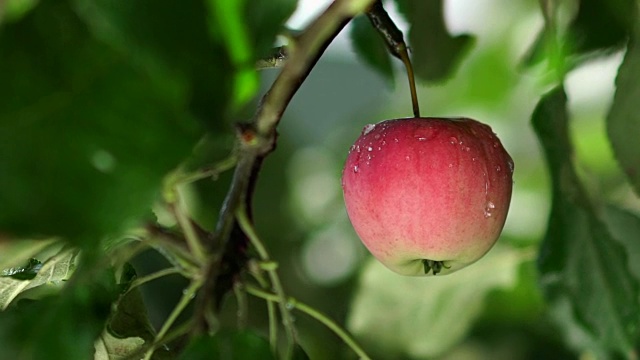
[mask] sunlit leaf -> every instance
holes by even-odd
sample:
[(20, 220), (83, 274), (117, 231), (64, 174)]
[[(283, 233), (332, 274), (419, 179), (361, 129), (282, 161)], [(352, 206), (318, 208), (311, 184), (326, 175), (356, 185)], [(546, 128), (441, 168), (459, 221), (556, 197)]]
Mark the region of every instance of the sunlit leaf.
[(22, 235), (61, 235), (86, 247), (96, 247), (104, 235), (117, 232), (133, 223), (148, 210), (159, 194), (163, 176), (189, 154), (198, 134), (195, 121), (184, 110), (184, 93), (174, 88), (174, 79), (130, 64), (130, 59), (91, 37), (91, 33), (65, 2), (44, 1), (18, 22), (5, 25), (0, 33), (0, 77), (3, 85), (0, 89), (0, 218), (1, 231)]
[(10, 277), (0, 277), (0, 310), (6, 309), (16, 297), (28, 290), (47, 284), (57, 287), (63, 282), (69, 279), (76, 267), (78, 259), (78, 250), (72, 249), (64, 249), (57, 254), (46, 261), (41, 266), (34, 277), (29, 280), (21, 280)]
[(640, 152), (638, 148), (638, 134), (640, 134), (640, 113), (638, 109), (638, 99), (640, 99), (640, 83), (637, 78), (640, 73), (640, 21), (628, 45), (628, 49), (616, 79), (616, 91), (610, 111), (607, 117), (607, 133), (616, 157), (621, 167), (628, 177), (636, 193), (640, 196)]
[(366, 16), (362, 15), (353, 19), (351, 23), (351, 30), (350, 35), (352, 43), (356, 52), (368, 65), (372, 67), (393, 85), (394, 75), (391, 55), (383, 40)]
[(95, 349), (94, 360), (125, 360), (130, 358), (130, 356), (138, 352), (143, 348), (145, 342), (142, 338), (136, 337), (118, 338), (105, 331), (95, 343)]
[(84, 360), (93, 358), (95, 341), (101, 333), (110, 310), (111, 303), (115, 298), (115, 284), (112, 272), (100, 272), (92, 270), (91, 283), (85, 282), (86, 278), (70, 287), (65, 288), (59, 296), (51, 296), (38, 301), (22, 300), (14, 307), (2, 313), (0, 317), (0, 359), (13, 359), (48, 360), (53, 359)]
[[(590, 345), (602, 351), (615, 351), (621, 354), (632, 354), (640, 320), (640, 312), (638, 300), (638, 283), (630, 271), (628, 257), (624, 247), (612, 235), (605, 222), (600, 218), (574, 170), (572, 162), (573, 149), (568, 136), (568, 116), (566, 108), (567, 97), (562, 87), (558, 87), (543, 97), (533, 113), (532, 122), (544, 150), (551, 172), (553, 191), (552, 207), (547, 232), (543, 243), (539, 260), (542, 287), (546, 297), (552, 307), (569, 304), (576, 320), (596, 342)], [(559, 317), (556, 310), (555, 315), (559, 326), (566, 329), (571, 324)]]
[(373, 259), (364, 268), (348, 319), (348, 327), (364, 345), (385, 355), (385, 358), (428, 358), (440, 355), (463, 338), (483, 309), (486, 296), (494, 289), (511, 287), (515, 285), (518, 268), (525, 259), (522, 252), (503, 246), (497, 245), (481, 260), (469, 267), (449, 275), (421, 278), (400, 276), (390, 271)]
[(419, 79), (431, 82), (437, 82), (442, 81), (452, 76), (456, 68), (466, 53), (474, 43), (474, 38), (466, 34), (452, 36), (447, 30), (444, 18), (443, 0), (416, 1), (412, 0), (395, 0), (399, 10), (411, 25), (408, 36), (414, 70)]

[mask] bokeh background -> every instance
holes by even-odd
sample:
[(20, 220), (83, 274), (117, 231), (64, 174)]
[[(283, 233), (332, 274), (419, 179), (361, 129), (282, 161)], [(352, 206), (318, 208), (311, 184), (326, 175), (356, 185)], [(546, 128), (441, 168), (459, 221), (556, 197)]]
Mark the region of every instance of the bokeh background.
[[(545, 308), (538, 289), (535, 267), (538, 246), (544, 235), (550, 204), (549, 182), (542, 153), (528, 120), (540, 95), (550, 88), (544, 67), (523, 69), (520, 61), (544, 24), (536, 1), (484, 0), (447, 0), (446, 5), (447, 26), (453, 34), (472, 33), (477, 41), (450, 80), (438, 85), (420, 86), (418, 90), (423, 116), (469, 116), (491, 125), (515, 161), (513, 199), (502, 237), (487, 257), (461, 272), (442, 278), (406, 278), (393, 274), (372, 260), (352, 229), (344, 209), (340, 181), (342, 168), (349, 147), (366, 124), (412, 115), (406, 76), (399, 60), (395, 65), (396, 80), (392, 83), (367, 67), (353, 52), (346, 28), (328, 49), (288, 107), (281, 124), (277, 150), (266, 160), (254, 199), (256, 227), (277, 263), (287, 293), (317, 308), (348, 327), (374, 358), (497, 359), (566, 359), (579, 356), (564, 346), (561, 337), (581, 334), (560, 334), (545, 316)], [(571, 136), (576, 146), (576, 162), (591, 194), (636, 212), (640, 211), (615, 162), (605, 134), (604, 117), (613, 96), (615, 73), (623, 54), (613, 52), (569, 74), (566, 84), (572, 118)], [(296, 318), (302, 345), (312, 359), (337, 359), (354, 357), (327, 328), (298, 312)], [(203, 227), (211, 229), (231, 176), (227, 172), (214, 181), (201, 181), (186, 189), (194, 216)], [(147, 285), (145, 293), (153, 321), (159, 325), (180, 296), (166, 283)], [(288, 26), (299, 29), (330, 3), (325, 0), (302, 0)], [(148, 251), (136, 264), (142, 274), (164, 266), (160, 255)], [(266, 327), (266, 312), (262, 301), (252, 301), (250, 319), (257, 327)], [(232, 298), (227, 301), (224, 322), (235, 322), (236, 306)], [(263, 92), (275, 78), (279, 70), (262, 71)], [(404, 30), (407, 26), (389, 2), (391, 15)], [(173, 287), (186, 285), (175, 276)], [(247, 118), (253, 109), (247, 108)]]

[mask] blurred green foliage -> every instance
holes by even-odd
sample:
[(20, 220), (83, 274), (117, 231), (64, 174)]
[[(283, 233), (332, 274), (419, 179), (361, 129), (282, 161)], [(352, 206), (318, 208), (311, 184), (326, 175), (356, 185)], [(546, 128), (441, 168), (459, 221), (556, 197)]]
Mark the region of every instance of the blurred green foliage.
[[(640, 202), (637, 197), (640, 156), (636, 139), (640, 122), (634, 101), (638, 96), (637, 2), (582, 0), (559, 12), (567, 18), (565, 37), (558, 37), (536, 8), (525, 2), (492, 1), (481, 13), (459, 12), (470, 26), (453, 30), (447, 1), (396, 0), (397, 18), (406, 22), (415, 69), (425, 85), (418, 90), (424, 116), (470, 116), (491, 125), (517, 163), (512, 208), (499, 245), (480, 263), (444, 278), (409, 279), (396, 276), (371, 260), (348, 222), (341, 198), (340, 173), (348, 148), (366, 124), (410, 115), (409, 95), (400, 63), (383, 51), (384, 45), (363, 16), (355, 20), (350, 33), (356, 52), (365, 62), (352, 61), (336, 42), (320, 60), (285, 112), (276, 151), (267, 158), (258, 179), (253, 208), (256, 228), (275, 259), (287, 293), (311, 305), (348, 327), (374, 358), (499, 359), (545, 359), (634, 357), (638, 344), (638, 247)], [(150, 1), (82, 0), (7, 1), (0, 20), (0, 269), (19, 266), (33, 256), (62, 275), (72, 272), (77, 264), (54, 260), (60, 245), (53, 235), (86, 249), (88, 267), (107, 268), (96, 258), (118, 259), (118, 247), (103, 254), (99, 245), (153, 219), (150, 208), (162, 219), (160, 192), (166, 175), (181, 163), (186, 172), (210, 167), (233, 153), (233, 123), (250, 119), (259, 99), (277, 76), (277, 70), (253, 71), (253, 62), (268, 53), (297, 4), (294, 0), (264, 2), (244, 1)], [(0, 357), (85, 359), (91, 356), (94, 339), (99, 353), (116, 358), (113, 349), (137, 350), (154, 335), (143, 317), (126, 318), (127, 313), (149, 311), (149, 320), (158, 329), (181, 296), (186, 281), (173, 275), (142, 286), (142, 293), (121, 297), (110, 270), (88, 272), (83, 268), (64, 286), (32, 282), (41, 291), (28, 294), (0, 315)], [(248, 329), (172, 343), (172, 350), (187, 346), (187, 357), (243, 351), (245, 357), (268, 356), (268, 318), (264, 301), (248, 298)], [(213, 230), (233, 173), (225, 172), (180, 188), (192, 218), (205, 230)], [(353, 359), (352, 353), (334, 334), (314, 320), (296, 313), (300, 344), (311, 359)], [(140, 253), (133, 261), (140, 278), (171, 265), (160, 246)], [(237, 328), (239, 305), (231, 295), (224, 303), (219, 321), (223, 329)], [(574, 77), (569, 71), (594, 59), (608, 65), (608, 76), (596, 78), (594, 68)], [(534, 130), (528, 122), (539, 99), (562, 79), (568, 97), (552, 91), (537, 107)], [(612, 92), (619, 55), (602, 57), (625, 47), (628, 35), (632, 38)], [(16, 288), (12, 278), (0, 277), (0, 291), (6, 294)], [(128, 233), (121, 251), (133, 251), (130, 242), (137, 235)], [(112, 321), (118, 315), (134, 322), (127, 333), (127, 322)], [(188, 325), (190, 307), (178, 321)], [(544, 27), (538, 41), (532, 28)], [(177, 229), (169, 213), (165, 225)], [(482, 18), (481, 26), (473, 27), (474, 18)], [(388, 79), (400, 79), (392, 90)], [(28, 236), (43, 240), (14, 240)]]

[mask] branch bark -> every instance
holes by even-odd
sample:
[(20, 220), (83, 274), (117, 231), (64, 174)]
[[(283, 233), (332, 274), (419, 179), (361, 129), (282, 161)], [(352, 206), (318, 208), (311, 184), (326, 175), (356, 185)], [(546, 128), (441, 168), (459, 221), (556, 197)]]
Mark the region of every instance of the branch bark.
[[(222, 296), (230, 290), (233, 279), (242, 268), (237, 265), (247, 261), (245, 250), (248, 245), (248, 239), (240, 229), (235, 214), (240, 206), (245, 206), (251, 218), (251, 201), (257, 177), (265, 157), (275, 149), (277, 137), (276, 129), (287, 106), (318, 60), (335, 37), (352, 18), (368, 9), (373, 0), (335, 0), (326, 10), (295, 38), (289, 48), (289, 58), (269, 90), (262, 99), (255, 115), (249, 123), (239, 124), (236, 145), (238, 153), (238, 161), (231, 184), (220, 213), (215, 233), (209, 245), (209, 249), (212, 254), (207, 268), (205, 282), (196, 299), (196, 313), (198, 324), (196, 331), (206, 331), (209, 327), (210, 310), (219, 307)], [(230, 267), (224, 266), (226, 271), (221, 271), (224, 263), (236, 264)]]

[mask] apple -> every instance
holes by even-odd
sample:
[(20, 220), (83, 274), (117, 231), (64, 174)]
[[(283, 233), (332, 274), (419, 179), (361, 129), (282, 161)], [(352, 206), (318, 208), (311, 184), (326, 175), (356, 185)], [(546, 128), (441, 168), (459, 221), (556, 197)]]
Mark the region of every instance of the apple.
[(343, 172), (342, 185), (347, 214), (356, 232), (369, 251), (384, 265), (398, 274), (413, 276), (448, 274), (470, 265), (487, 253), (499, 237), (507, 216), (512, 190), (513, 161), (489, 126), (469, 118), (408, 118), (389, 120), (366, 126), (349, 151)]

